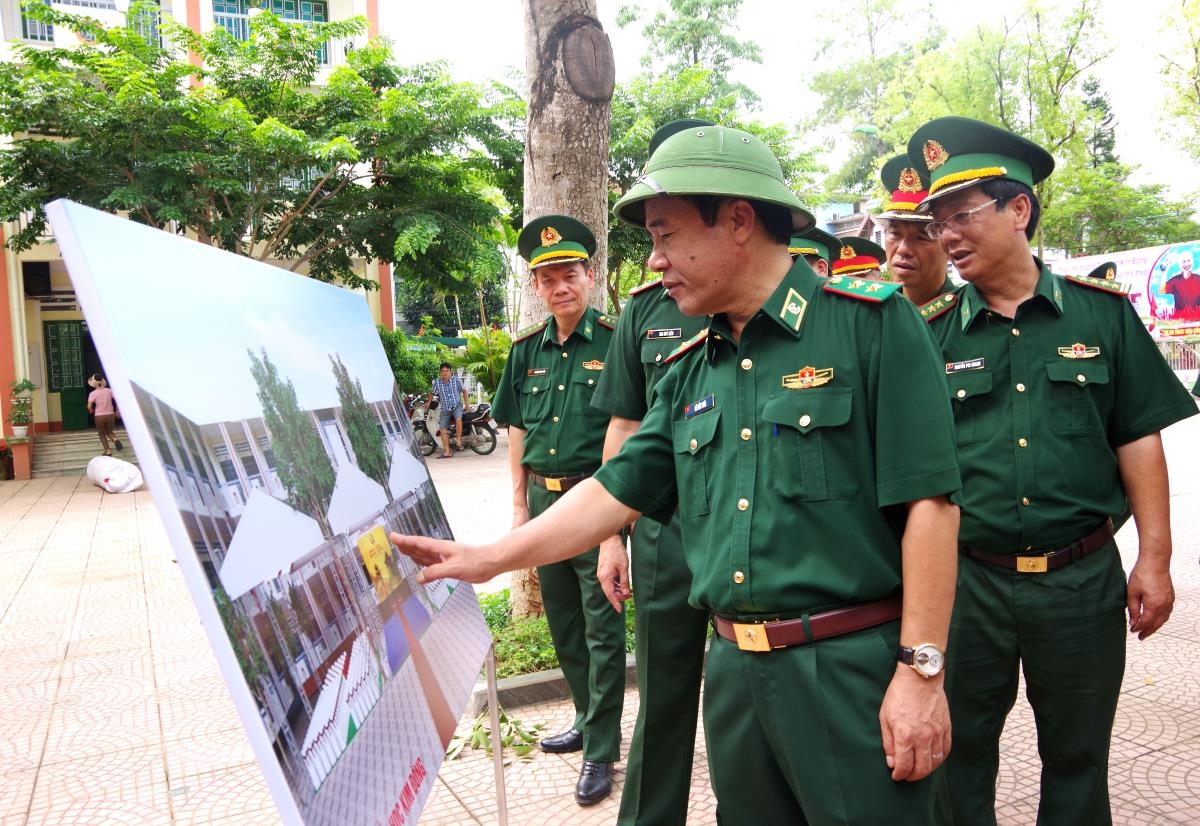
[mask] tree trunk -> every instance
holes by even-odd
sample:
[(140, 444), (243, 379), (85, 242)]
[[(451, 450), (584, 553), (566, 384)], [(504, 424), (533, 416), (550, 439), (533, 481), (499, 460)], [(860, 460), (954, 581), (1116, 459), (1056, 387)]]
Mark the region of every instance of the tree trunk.
[[(546, 214), (568, 214), (582, 221), (597, 237), (597, 249), (593, 259), (595, 282), (589, 299), (600, 310), (606, 307), (607, 228), (608, 224), (607, 172), (611, 101), (616, 76), (611, 46), (597, 17), (596, 0), (524, 0), (528, 116), (524, 176), (524, 217), (526, 222)], [(543, 609), (535, 571), (516, 571), (511, 581), (511, 601), (514, 617), (537, 616)], [(521, 328), (546, 316), (546, 306), (533, 291), (528, 277), (522, 277)]]

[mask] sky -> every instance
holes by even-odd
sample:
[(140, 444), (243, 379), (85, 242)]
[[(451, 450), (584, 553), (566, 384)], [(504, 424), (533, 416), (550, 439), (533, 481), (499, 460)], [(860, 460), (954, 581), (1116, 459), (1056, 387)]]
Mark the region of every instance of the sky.
[[(1100, 0), (1100, 20), (1114, 54), (1095, 69), (1117, 115), (1117, 153), (1125, 163), (1142, 165), (1134, 177), (1135, 183), (1163, 183), (1179, 199), (1200, 190), (1200, 168), (1171, 143), (1163, 118), (1164, 80), (1159, 73), (1161, 53), (1169, 48), (1170, 39), (1160, 29), (1171, 0)], [(401, 63), (414, 63), (443, 58), (450, 63), (453, 76), (463, 80), (512, 79), (512, 68), (524, 69), (522, 0), (455, 0), (451, 15), (439, 4), (381, 3), (382, 29), (391, 33)], [(737, 35), (760, 45), (764, 63), (744, 66), (734, 75), (761, 95), (760, 120), (792, 124), (815, 108), (817, 99), (804, 88), (803, 75), (818, 68), (803, 57), (813, 50), (812, 34), (831, 24), (805, 18), (799, 10), (810, 4), (790, 4), (780, 0), (743, 0)], [(637, 22), (621, 30), (614, 21), (625, 0), (598, 0), (598, 15), (613, 45), (618, 82), (641, 70), (642, 26)], [(1020, 0), (994, 0), (988, 3), (943, 3), (933, 6), (951, 37), (965, 33), (980, 23), (1016, 19), (1024, 3)], [(786, 8), (786, 17), (798, 25), (780, 25), (779, 14)], [(639, 5), (652, 10), (660, 0), (644, 0)]]
[(282, 379), (293, 381), (301, 410), (339, 406), (329, 354), (338, 353), (352, 378), (359, 378), (367, 402), (391, 398), (394, 380), (364, 297), (359, 294), (66, 201), (58, 201), (69, 226), (51, 212), (52, 225), (112, 386), (134, 381), (198, 425), (262, 416), (248, 350), (260, 355), (263, 347)]

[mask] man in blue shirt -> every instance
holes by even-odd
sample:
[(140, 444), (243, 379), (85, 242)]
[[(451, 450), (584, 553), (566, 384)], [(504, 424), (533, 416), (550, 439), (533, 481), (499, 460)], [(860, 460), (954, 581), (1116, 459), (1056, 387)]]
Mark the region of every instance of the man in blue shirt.
[(443, 448), (442, 458), (450, 458), (453, 454), (450, 447), (448, 429), (451, 417), (454, 419), (456, 431), (456, 447), (462, 448), (462, 418), (464, 409), (468, 406), (467, 392), (459, 377), (451, 373), (452, 368), (449, 362), (443, 361), (440, 366), (440, 375), (432, 381), (426, 404), (431, 404), (435, 395), (439, 400), (439, 433)]

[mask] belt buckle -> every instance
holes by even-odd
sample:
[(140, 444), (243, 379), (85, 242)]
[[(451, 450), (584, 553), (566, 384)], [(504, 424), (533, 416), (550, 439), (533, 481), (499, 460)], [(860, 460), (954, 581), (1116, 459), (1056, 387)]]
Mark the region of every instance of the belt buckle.
[(751, 624), (731, 623), (735, 634), (737, 644), (740, 650), (747, 651), (766, 652), (771, 650), (764, 624)]
[(1048, 570), (1048, 556), (1044, 555), (1036, 556), (1016, 556), (1016, 571), (1020, 573), (1046, 573)]
[(553, 478), (545, 477), (545, 487), (548, 491), (555, 492), (562, 492), (562, 487), (561, 480), (557, 478)]

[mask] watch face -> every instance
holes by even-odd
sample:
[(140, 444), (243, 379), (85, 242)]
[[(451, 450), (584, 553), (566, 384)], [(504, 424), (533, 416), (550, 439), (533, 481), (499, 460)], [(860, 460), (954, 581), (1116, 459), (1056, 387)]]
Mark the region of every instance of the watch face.
[(935, 645), (924, 645), (915, 649), (913, 657), (913, 665), (919, 673), (925, 676), (934, 676), (942, 671), (944, 664), (943, 653)]

